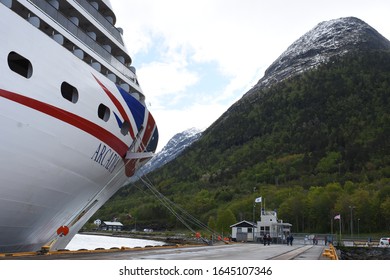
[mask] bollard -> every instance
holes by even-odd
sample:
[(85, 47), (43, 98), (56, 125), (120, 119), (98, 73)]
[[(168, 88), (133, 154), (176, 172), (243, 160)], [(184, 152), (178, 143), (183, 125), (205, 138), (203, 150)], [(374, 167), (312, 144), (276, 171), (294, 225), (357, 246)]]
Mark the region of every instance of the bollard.
[(325, 249), (322, 255), (325, 257), (326, 257), (332, 260), (338, 260), (338, 257), (335, 249), (333, 245), (331, 244), (329, 244), (329, 249)]

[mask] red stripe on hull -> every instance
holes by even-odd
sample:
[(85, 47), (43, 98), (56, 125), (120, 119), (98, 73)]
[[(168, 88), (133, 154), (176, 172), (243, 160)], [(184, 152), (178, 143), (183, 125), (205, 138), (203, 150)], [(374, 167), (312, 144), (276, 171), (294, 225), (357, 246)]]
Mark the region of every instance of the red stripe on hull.
[(148, 118), (146, 128), (142, 139), (142, 143), (144, 147), (148, 147), (147, 146), (151, 138), (153, 132), (155, 128), (155, 121), (153, 117), (149, 112), (148, 114)]
[(0, 96), (7, 99), (44, 113), (71, 125), (78, 128), (95, 137), (105, 143), (113, 149), (124, 159), (129, 146), (113, 134), (94, 123), (77, 115), (64, 110), (49, 104), (15, 93), (0, 89)]

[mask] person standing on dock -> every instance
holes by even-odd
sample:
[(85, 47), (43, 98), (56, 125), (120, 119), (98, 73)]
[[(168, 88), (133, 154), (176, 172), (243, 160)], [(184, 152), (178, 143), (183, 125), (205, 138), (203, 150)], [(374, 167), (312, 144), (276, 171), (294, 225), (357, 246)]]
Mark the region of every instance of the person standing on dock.
[(289, 236), (290, 245), (291, 245), (292, 247), (293, 243), (294, 238), (292, 234)]
[(268, 245), (270, 245), (271, 239), (271, 237), (269, 233), (268, 232), (266, 236), (267, 244)]

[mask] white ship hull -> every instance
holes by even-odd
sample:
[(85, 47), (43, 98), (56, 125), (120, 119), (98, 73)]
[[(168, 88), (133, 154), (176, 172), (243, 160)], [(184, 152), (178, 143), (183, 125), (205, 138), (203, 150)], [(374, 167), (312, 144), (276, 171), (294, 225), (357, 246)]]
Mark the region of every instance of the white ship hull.
[[(127, 181), (129, 176), (150, 157), (150, 151), (142, 155), (153, 136), (157, 137), (157, 130), (153, 119), (145, 107), (143, 116), (133, 117), (133, 110), (125, 100), (118, 87), (106, 77), (81, 60), (24, 19), (14, 15), (12, 11), (0, 3), (0, 33), (2, 40), (0, 47), (0, 204), (0, 252), (35, 251), (46, 245), (50, 245), (52, 250), (64, 248), (71, 239), (91, 216)], [(14, 51), (31, 61), (33, 73), (28, 79), (11, 70), (7, 60)], [(61, 86), (64, 81), (77, 88), (79, 101), (75, 104), (64, 98), (61, 93)], [(127, 116), (131, 124), (132, 134), (123, 135), (113, 113), (121, 117)], [(111, 117), (106, 121), (98, 117), (98, 106), (105, 103), (110, 109)], [(131, 160), (125, 159), (130, 145), (140, 156)], [(142, 108), (142, 103), (137, 103), (138, 108)], [(138, 134), (139, 141), (133, 138)], [(142, 121), (142, 129), (138, 126)]]

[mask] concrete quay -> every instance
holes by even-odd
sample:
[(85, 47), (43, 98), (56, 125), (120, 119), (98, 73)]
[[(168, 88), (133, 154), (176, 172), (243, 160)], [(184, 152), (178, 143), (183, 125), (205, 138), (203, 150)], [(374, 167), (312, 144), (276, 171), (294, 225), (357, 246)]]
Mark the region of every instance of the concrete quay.
[(229, 244), (220, 244), (212, 246), (163, 246), (148, 248), (108, 250), (98, 250), (85, 252), (79, 251), (69, 251), (48, 253), (44, 255), (22, 255), (6, 256), (0, 259), (22, 259), (27, 260), (31, 259), (38, 260), (114, 260), (173, 260), (329, 260), (322, 255), (327, 246), (319, 245), (310, 245), (298, 244), (291, 246), (276, 244), (266, 245), (255, 243), (231, 243)]

